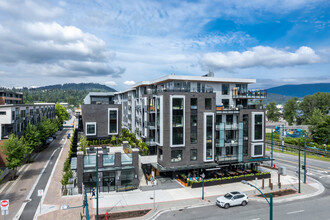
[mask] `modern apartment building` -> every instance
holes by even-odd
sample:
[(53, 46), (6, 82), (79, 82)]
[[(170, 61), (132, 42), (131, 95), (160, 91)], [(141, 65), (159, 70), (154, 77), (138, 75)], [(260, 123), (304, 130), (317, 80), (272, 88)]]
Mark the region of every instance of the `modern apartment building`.
[(113, 100), (114, 98), (114, 93), (90, 93), (84, 98), (84, 103), (81, 107), (81, 129), (88, 139), (105, 139), (109, 138), (113, 135), (117, 135), (120, 134), (121, 130), (122, 106), (119, 104), (114, 104)]
[(0, 105), (11, 104), (23, 104), (23, 93), (21, 92), (15, 92), (4, 90), (0, 90)]
[(175, 174), (181, 170), (191, 170), (210, 169), (238, 165), (250, 168), (256, 165), (261, 161), (270, 159), (264, 157), (265, 147), (265, 111), (262, 107), (261, 100), (266, 97), (266, 90), (248, 90), (248, 85), (257, 82), (253, 79), (218, 78), (210, 73), (204, 76), (188, 76), (170, 75), (151, 81), (145, 81), (138, 83), (128, 90), (116, 93), (114, 101), (122, 106), (122, 126), (128, 129), (146, 142), (150, 149), (150, 153), (157, 156), (157, 163), (151, 164), (155, 172)]
[(28, 123), (35, 124), (39, 123), (44, 116), (51, 119), (55, 118), (55, 104), (51, 103), (40, 103), (38, 104), (12, 104), (0, 105), (0, 140), (8, 138), (10, 134), (14, 133), (19, 136), (22, 136), (25, 128), (28, 124)]

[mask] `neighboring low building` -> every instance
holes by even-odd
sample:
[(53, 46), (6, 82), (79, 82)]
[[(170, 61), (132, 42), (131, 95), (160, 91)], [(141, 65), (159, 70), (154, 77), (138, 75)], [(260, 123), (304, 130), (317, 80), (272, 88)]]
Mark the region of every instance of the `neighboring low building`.
[(87, 151), (86, 155), (81, 151), (77, 152), (76, 168), (78, 192), (82, 194), (82, 186), (84, 185), (89, 193), (89, 191), (96, 186), (96, 149), (98, 149), (98, 172), (100, 192), (121, 191), (134, 189), (138, 187), (139, 183), (139, 164), (138, 149), (131, 149), (127, 142), (124, 142), (122, 147), (109, 147), (105, 146), (96, 148), (90, 147)]
[(42, 104), (16, 104), (0, 105), (0, 140), (8, 138), (10, 134), (14, 133), (18, 136), (22, 136), (25, 128), (29, 124), (27, 123), (35, 124), (39, 123), (42, 119), (44, 117), (52, 119), (55, 118), (55, 103), (44, 103)]
[(21, 92), (15, 92), (4, 90), (0, 90), (0, 105), (13, 104), (23, 104), (23, 93)]

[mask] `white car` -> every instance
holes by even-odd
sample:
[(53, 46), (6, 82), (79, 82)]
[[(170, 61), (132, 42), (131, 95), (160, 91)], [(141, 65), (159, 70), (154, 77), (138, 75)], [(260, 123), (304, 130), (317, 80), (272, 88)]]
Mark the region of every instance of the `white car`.
[(233, 192), (228, 193), (225, 195), (217, 198), (216, 205), (217, 205), (226, 209), (227, 209), (231, 206), (235, 206), (240, 205), (244, 206), (248, 204), (248, 196), (247, 194), (242, 192), (235, 191)]

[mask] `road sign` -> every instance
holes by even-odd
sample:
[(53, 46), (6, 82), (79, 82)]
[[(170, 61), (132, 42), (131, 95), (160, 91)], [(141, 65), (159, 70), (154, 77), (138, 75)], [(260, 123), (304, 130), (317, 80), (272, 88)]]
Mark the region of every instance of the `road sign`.
[(8, 210), (9, 206), (9, 200), (1, 200), (0, 205), (1, 203), (1, 209), (2, 211), (7, 210)]
[(41, 197), (43, 196), (44, 191), (45, 190), (41, 189), (39, 190), (38, 191), (38, 196)]

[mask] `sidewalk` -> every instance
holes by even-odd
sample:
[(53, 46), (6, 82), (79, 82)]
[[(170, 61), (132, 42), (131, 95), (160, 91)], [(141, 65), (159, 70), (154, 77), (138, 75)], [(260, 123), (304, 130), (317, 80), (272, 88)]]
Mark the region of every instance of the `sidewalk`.
[[(201, 201), (202, 188), (197, 188), (193, 189), (189, 187), (184, 187), (175, 189), (148, 191), (143, 191), (137, 190), (129, 192), (117, 193), (101, 193), (99, 199), (99, 213), (112, 212), (120, 212), (147, 209), (153, 209), (147, 215), (140, 218), (141, 219), (151, 218), (158, 213), (165, 210), (169, 210), (210, 205), (214, 205), (217, 197), (225, 194), (231, 191), (241, 191), (246, 192), (251, 200), (256, 200), (262, 202), (266, 202), (264, 198), (256, 197), (259, 193), (250, 186), (239, 183), (232, 184), (228, 184), (205, 187), (205, 200)], [(300, 199), (302, 199), (320, 194), (324, 189), (320, 183), (309, 178), (306, 184), (301, 183), (301, 194), (297, 193), (277, 198), (274, 198), (274, 203), (278, 203)], [(286, 175), (288, 176), (281, 176), (282, 189), (293, 189), (298, 191), (298, 178), (295, 176)], [(265, 193), (271, 192), (271, 191), (268, 185), (268, 178), (265, 182), (265, 188), (262, 190), (262, 181), (258, 179), (257, 183), (254, 181), (250, 181), (251, 184), (255, 185)], [(272, 182), (274, 187), (272, 191), (277, 191), (279, 190), (277, 182), (278, 175), (276, 170), (269, 170), (272, 174)], [(96, 201), (94, 198), (92, 206), (94, 210), (96, 206)], [(154, 192), (156, 200), (154, 210)]]

